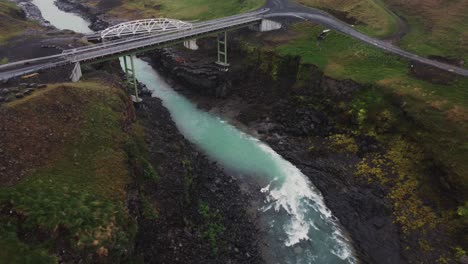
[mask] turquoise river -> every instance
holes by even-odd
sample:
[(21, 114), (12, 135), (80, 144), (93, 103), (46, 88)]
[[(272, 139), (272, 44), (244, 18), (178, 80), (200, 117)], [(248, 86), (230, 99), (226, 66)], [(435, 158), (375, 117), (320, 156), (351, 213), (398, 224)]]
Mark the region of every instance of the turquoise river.
[[(254, 203), (260, 217), (261, 234), (265, 236), (261, 241), (266, 241), (264, 250), (267, 263), (298, 263), (356, 263), (351, 242), (337, 220), (326, 206), (320, 193), (303, 173), (295, 166), (283, 158), (267, 145), (259, 140), (241, 131), (229, 123), (214, 115), (199, 109), (194, 104), (172, 89), (156, 71), (143, 60), (135, 59), (136, 76), (139, 81), (147, 85), (152, 91), (154, 96), (161, 99), (181, 133), (208, 156), (239, 176), (241, 182), (253, 182), (264, 187), (252, 189), (261, 193), (263, 200), (259, 203)], [(68, 29), (83, 33), (92, 32), (88, 27), (89, 22), (76, 15), (59, 10), (52, 0), (33, 0), (44, 16), (51, 24), (60, 29)], [(248, 181), (244, 177), (251, 177)]]

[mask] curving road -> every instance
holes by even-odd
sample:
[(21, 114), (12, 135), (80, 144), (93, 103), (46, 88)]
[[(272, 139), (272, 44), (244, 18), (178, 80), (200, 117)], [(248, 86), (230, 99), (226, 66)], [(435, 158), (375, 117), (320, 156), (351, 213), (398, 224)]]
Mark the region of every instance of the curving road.
[(373, 38), (361, 33), (327, 13), (317, 9), (309, 8), (283, 0), (267, 0), (264, 8), (252, 12), (193, 24), (192, 29), (172, 31), (155, 35), (144, 35), (110, 41), (102, 43), (64, 51), (62, 54), (11, 63), (4, 65), (0, 65), (0, 81), (34, 72), (72, 64), (78, 62), (86, 62), (99, 60), (114, 56), (120, 56), (129, 53), (141, 52), (145, 50), (164, 46), (214, 33), (251, 25), (259, 22), (264, 18), (274, 18), (287, 17), (313, 21), (386, 51), (402, 57), (460, 75), (468, 77), (468, 69), (462, 68), (425, 58), (403, 50), (387, 42)]
[(298, 19), (307, 20), (318, 23), (359, 40), (386, 51), (420, 63), (432, 66), (445, 71), (452, 72), (456, 74), (468, 77), (468, 69), (463, 68), (437, 61), (428, 59), (409, 52), (405, 51), (398, 47), (384, 41), (370, 37), (353, 29), (350, 25), (344, 23), (325, 12), (320, 10), (303, 6), (295, 3), (291, 3), (287, 0), (267, 0), (265, 7), (270, 9), (270, 12), (263, 16), (267, 18), (289, 17)]

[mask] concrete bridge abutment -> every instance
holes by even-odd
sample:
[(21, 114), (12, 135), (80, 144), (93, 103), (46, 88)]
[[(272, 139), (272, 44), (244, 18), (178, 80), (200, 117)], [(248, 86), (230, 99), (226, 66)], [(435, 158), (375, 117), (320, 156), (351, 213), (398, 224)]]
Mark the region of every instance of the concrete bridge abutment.
[(76, 62), (74, 67), (70, 76), (71, 81), (73, 82), (77, 82), (81, 79), (82, 75), (81, 67), (80, 62)]
[(260, 23), (256, 25), (252, 25), (248, 27), (251, 28), (249, 29), (260, 32), (264, 32), (276, 30), (280, 29), (282, 26), (282, 24), (278, 22), (272, 20), (266, 19), (262, 19)]
[(197, 39), (190, 39), (192, 40), (184, 41), (184, 43), (183, 43), (185, 48), (192, 50), (198, 50)]

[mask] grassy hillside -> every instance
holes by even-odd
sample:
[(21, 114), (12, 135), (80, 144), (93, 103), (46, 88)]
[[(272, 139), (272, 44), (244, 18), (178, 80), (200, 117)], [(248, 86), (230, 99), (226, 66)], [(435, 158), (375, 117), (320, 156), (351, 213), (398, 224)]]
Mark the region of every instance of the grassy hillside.
[(422, 0), (409, 1), (401, 0), (362, 0), (340, 1), (308, 0), (294, 0), (304, 5), (319, 8), (330, 12), (339, 18), (351, 24), (355, 24), (357, 29), (368, 34), (379, 37), (385, 36), (393, 32), (397, 29), (397, 14), (404, 19), (408, 26), (408, 34), (402, 39), (398, 45), (409, 51), (425, 56), (434, 55), (443, 56), (468, 61), (468, 1), (464, 0), (446, 1)]
[(0, 45), (10, 38), (14, 36), (18, 35), (24, 32), (27, 27), (31, 27), (35, 25), (33, 22), (27, 21), (24, 17), (22, 12), (15, 4), (10, 2), (6, 0), (0, 0)]
[(408, 22), (410, 26), (409, 34), (402, 40), (401, 46), (406, 49), (424, 55), (439, 55), (468, 60), (468, 1), (464, 0), (445, 1), (423, 0), (408, 1), (400, 0), (385, 0), (386, 3), (394, 10), (403, 16)]
[(129, 137), (126, 131), (131, 123), (132, 115), (128, 111), (129, 107), (127, 97), (121, 89), (115, 88), (98, 80), (76, 84), (56, 84), (23, 99), (17, 100), (0, 107), (2, 139), (0, 146), (2, 150), (0, 187), (0, 259), (4, 260), (8, 259), (11, 263), (55, 263), (59, 259), (70, 262), (79, 259), (95, 262), (121, 259), (127, 255), (131, 247), (136, 226), (126, 209), (126, 189), (131, 180), (124, 144)]
[(303, 5), (318, 8), (329, 12), (348, 23), (356, 26), (357, 29), (372, 36), (383, 37), (387, 36), (393, 33), (397, 30), (397, 16), (388, 10), (380, 0), (351, 0), (347, 1), (333, 0), (293, 0)]

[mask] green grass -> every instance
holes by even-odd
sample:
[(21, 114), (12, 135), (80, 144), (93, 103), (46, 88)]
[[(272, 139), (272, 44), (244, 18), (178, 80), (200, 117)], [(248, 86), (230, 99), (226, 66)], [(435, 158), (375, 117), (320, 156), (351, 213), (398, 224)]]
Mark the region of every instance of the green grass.
[(399, 45), (406, 49), (422, 55), (439, 55), (468, 60), (468, 11), (468, 2), (463, 0), (444, 1), (422, 0), (415, 0), (411, 1), (401, 0), (386, 0), (386, 2), (394, 11), (399, 13), (409, 24), (409, 32), (403, 39)]
[[(0, 244), (2, 247), (0, 250), (0, 263), (4, 264), (11, 263), (35, 263), (40, 264), (53, 263), (57, 263), (57, 259), (53, 256), (49, 256), (47, 250), (33, 247), (27, 245), (21, 242), (18, 238), (16, 234), (16, 230), (10, 228), (10, 226), (4, 226), (0, 228)], [(7, 220), (1, 219), (2, 223), (3, 223)]]
[(402, 0), (386, 0), (383, 2), (380, 0), (355, 0), (343, 1), (333, 0), (329, 1), (323, 0), (294, 0), (304, 5), (327, 10), (331, 12), (341, 12), (364, 23), (355, 28), (366, 34), (378, 37), (384, 37), (389, 35), (397, 30), (399, 18), (396, 14), (403, 18), (407, 23), (408, 27), (408, 32), (397, 45), (407, 50), (423, 56), (436, 55), (461, 59), (468, 62), (468, 11), (468, 2), (463, 0), (445, 1), (421, 0), (408, 1)]
[(444, 27), (441, 33), (433, 33), (424, 22), (422, 18), (408, 16), (406, 19), (411, 26), (409, 33), (403, 38), (399, 44), (404, 49), (423, 56), (436, 55), (461, 59), (468, 61), (468, 35), (466, 35), (468, 31), (468, 16), (466, 17), (467, 22), (464, 24), (456, 24), (456, 26)]
[[(81, 190), (78, 186), (51, 182), (35, 181), (28, 184), (23, 184), (2, 192), (0, 196), (0, 203), (3, 209), (8, 209), (12, 211), (13, 215), (2, 217), (2, 236), (12, 237), (10, 241), (2, 241), (9, 247), (30, 248), (32, 252), (39, 251), (52, 250), (57, 247), (70, 247), (71, 251), (79, 252), (84, 259), (88, 253), (93, 254), (101, 248), (112, 251), (108, 253), (116, 257), (123, 253), (130, 239), (126, 232), (129, 224), (128, 216), (122, 205), (98, 196), (90, 192)], [(29, 233), (30, 239), (33, 239), (34, 243), (21, 241), (17, 236), (22, 233)], [(16, 252), (7, 252), (7, 256), (18, 257)], [(65, 240), (62, 245), (59, 240)], [(58, 236), (62, 238), (56, 240)]]
[(154, 220), (159, 218), (159, 215), (157, 211), (153, 206), (150, 201), (146, 196), (142, 195), (141, 196), (141, 204), (142, 208), (143, 216), (145, 219)]
[(206, 202), (199, 202), (199, 206), (198, 210), (203, 220), (203, 223), (201, 227), (201, 231), (203, 238), (209, 240), (214, 256), (218, 253), (221, 248), (220, 241), (220, 237), (224, 230), (224, 226), (221, 224), (221, 220), (222, 216), (217, 211), (213, 211)]
[(232, 15), (252, 10), (261, 7), (265, 1), (261, 0), (225, 0), (221, 1), (213, 0), (163, 0), (156, 2), (149, 0), (138, 0), (136, 1), (126, 1), (120, 6), (112, 10), (111, 13), (128, 17), (138, 16), (146, 18), (155, 17), (166, 17), (184, 20), (205, 20)]
[(441, 85), (414, 78), (408, 75), (409, 67), (409, 62), (405, 59), (386, 53), (381, 50), (341, 34), (333, 31), (322, 41), (318, 44), (316, 37), (324, 28), (320, 26), (314, 26), (307, 23), (293, 25), (292, 29), (298, 36), (287, 43), (277, 47), (277, 51), (282, 55), (300, 56), (302, 64), (313, 64), (319, 67), (328, 76), (339, 79), (351, 79), (360, 83), (376, 84), (391, 88), (396, 91), (424, 99), (424, 101), (447, 100), (446, 108), (455, 105), (468, 106), (468, 90), (464, 89), (468, 86), (468, 78), (459, 77), (448, 85)]
[[(61, 247), (75, 252), (85, 259), (89, 258), (88, 254), (94, 254), (100, 257), (111, 257), (116, 260), (127, 254), (128, 247), (135, 232), (135, 225), (125, 209), (126, 187), (130, 181), (126, 154), (122, 146), (128, 135), (121, 129), (124, 122), (126, 106), (125, 96), (122, 91), (99, 83), (84, 82), (79, 84), (72, 84), (73, 91), (60, 90), (63, 85), (57, 85), (35, 96), (11, 103), (9, 107), (20, 107), (25, 104), (33, 105), (44, 103), (43, 99), (53, 93), (62, 93), (66, 96), (74, 97), (78, 96), (85, 102), (79, 114), (83, 117), (84, 123), (69, 142), (63, 142), (65, 152), (56, 160), (50, 160), (47, 165), (32, 171), (28, 177), (14, 186), (2, 189), (0, 193), (0, 207), (3, 212), (12, 212), (8, 214), (2, 214), (0, 219), (1, 235), (0, 247), (8, 249), (0, 253), (6, 255), (8, 259), (18, 259), (18, 263), (27, 263), (27, 258), (35, 258), (39, 256), (48, 262), (53, 261), (53, 257), (50, 253)], [(25, 240), (20, 236), (25, 233), (29, 233), (32, 241)], [(23, 255), (21, 250), (9, 250), (14, 248), (27, 250), (28, 254)], [(60, 133), (60, 127), (53, 128), (56, 133)], [(52, 257), (48, 257), (43, 252), (47, 252)], [(33, 111), (29, 115), (36, 115)]]
[(395, 14), (388, 10), (384, 3), (379, 0), (351, 0), (347, 1), (329, 0), (293, 0), (303, 5), (317, 8), (332, 12), (334, 11), (343, 12), (349, 18), (353, 18), (361, 22), (355, 28), (371, 36), (382, 37), (387, 36), (395, 32), (398, 28), (397, 22), (398, 18)]

